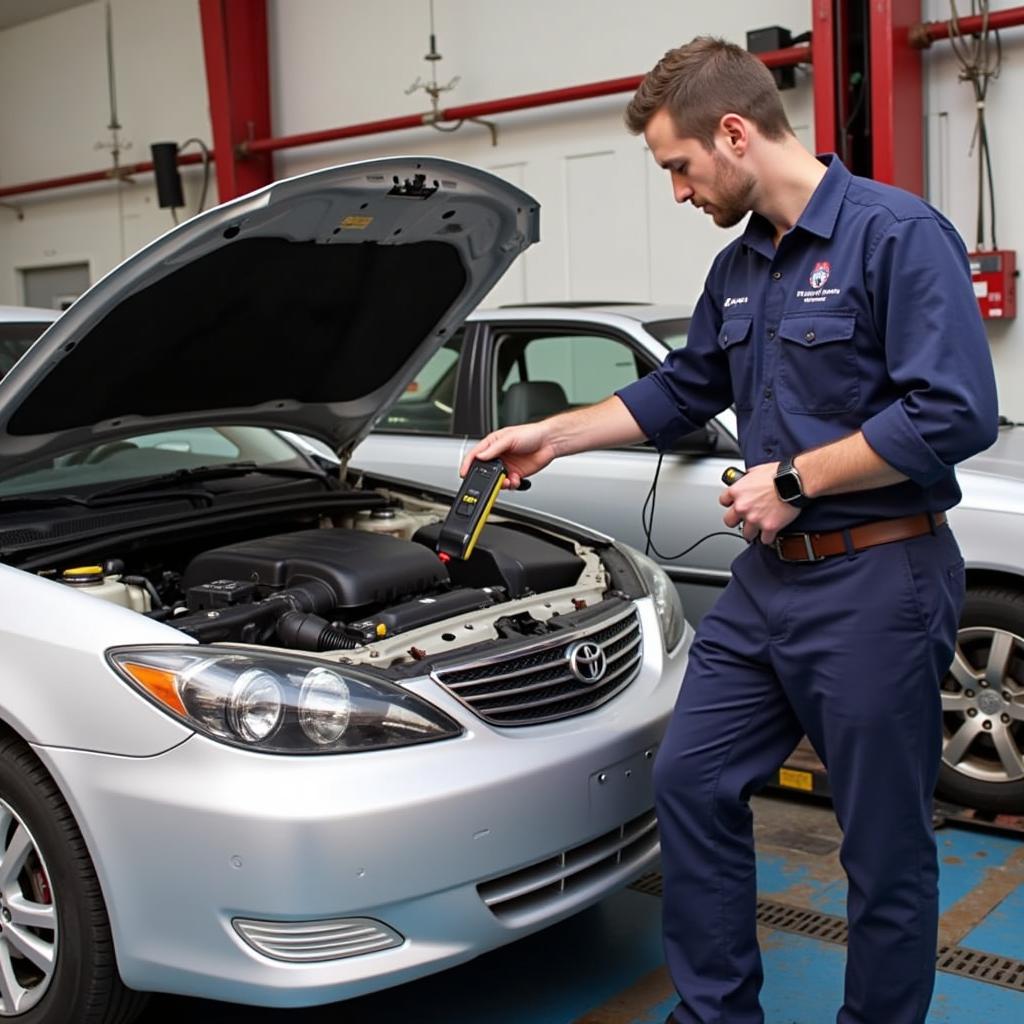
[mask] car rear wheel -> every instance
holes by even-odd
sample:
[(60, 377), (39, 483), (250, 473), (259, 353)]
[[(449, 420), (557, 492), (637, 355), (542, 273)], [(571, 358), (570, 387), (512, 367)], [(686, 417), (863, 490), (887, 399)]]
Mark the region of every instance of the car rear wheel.
[(1000, 812), (1024, 812), (1024, 594), (1007, 588), (969, 588), (961, 618), (954, 661), (942, 685), (943, 752), (937, 793), (941, 797), (965, 806)]
[(22, 1024), (63, 1024), (72, 1019), (79, 1024), (128, 1024), (142, 1010), (147, 996), (127, 989), (118, 977), (109, 923), (94, 868), (72, 814), (49, 775), (22, 740), (6, 736), (0, 740), (0, 1020), (10, 1018)]

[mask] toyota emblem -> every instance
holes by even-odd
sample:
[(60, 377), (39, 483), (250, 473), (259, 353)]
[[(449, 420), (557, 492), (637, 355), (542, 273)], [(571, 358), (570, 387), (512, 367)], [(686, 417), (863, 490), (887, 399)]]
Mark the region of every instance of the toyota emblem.
[(600, 681), (605, 674), (607, 667), (606, 657), (603, 650), (597, 643), (586, 641), (571, 645), (566, 652), (571, 672), (576, 679), (583, 683), (592, 685)]

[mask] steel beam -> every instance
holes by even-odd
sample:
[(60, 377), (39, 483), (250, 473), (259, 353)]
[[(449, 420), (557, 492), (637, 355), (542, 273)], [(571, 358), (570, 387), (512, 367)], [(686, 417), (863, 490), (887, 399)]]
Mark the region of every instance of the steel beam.
[(918, 194), (922, 194), (924, 185), (923, 92), (923, 72), (920, 51), (912, 47), (910, 30), (921, 22), (921, 0), (870, 0), (870, 60), (872, 175), (876, 180), (896, 185)]
[(218, 199), (223, 202), (269, 184), (273, 179), (272, 157), (269, 153), (244, 154), (242, 145), (252, 139), (269, 137), (271, 132), (266, 0), (199, 0), (210, 111), (216, 160)]

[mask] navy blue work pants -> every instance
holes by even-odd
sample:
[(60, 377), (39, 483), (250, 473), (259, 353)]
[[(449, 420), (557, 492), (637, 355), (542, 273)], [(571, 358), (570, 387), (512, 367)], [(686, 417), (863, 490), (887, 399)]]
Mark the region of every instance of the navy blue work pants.
[(654, 766), (664, 881), (664, 932), (667, 963), (681, 1001), (673, 1013), (679, 1024), (760, 1024), (765, 1020), (758, 999), (763, 976), (756, 934), (756, 883), (750, 795), (775, 774), (805, 732), (825, 765), (843, 838), (840, 857), (849, 881), (848, 905), (849, 937), (844, 1004), (838, 1014), (838, 1024), (922, 1024), (932, 993), (936, 951), (938, 871), (930, 808), (941, 752), (939, 682), (950, 665), (964, 593), (963, 560), (948, 525), (930, 534), (812, 563), (786, 563), (762, 543), (751, 544), (733, 563), (733, 579), (698, 630), (676, 708)]

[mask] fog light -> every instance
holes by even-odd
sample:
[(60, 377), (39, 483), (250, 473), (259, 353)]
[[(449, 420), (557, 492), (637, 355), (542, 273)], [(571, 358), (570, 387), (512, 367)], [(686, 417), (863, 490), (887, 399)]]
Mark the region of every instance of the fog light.
[(405, 940), (400, 934), (381, 922), (366, 918), (347, 918), (341, 919), (294, 921), (267, 921), (236, 919), (232, 922), (236, 930), (247, 943), (260, 953), (273, 959), (294, 962), (309, 962), (331, 960), (356, 956), (402, 945)]

